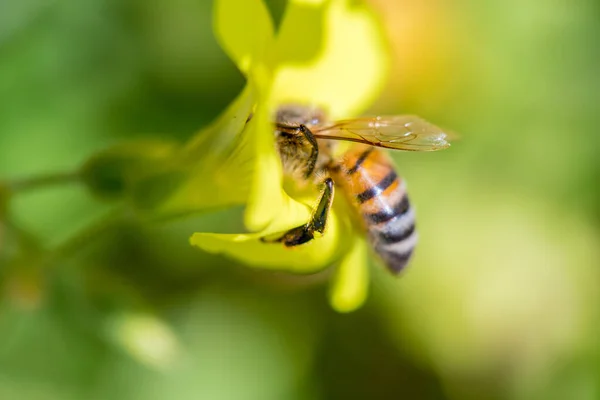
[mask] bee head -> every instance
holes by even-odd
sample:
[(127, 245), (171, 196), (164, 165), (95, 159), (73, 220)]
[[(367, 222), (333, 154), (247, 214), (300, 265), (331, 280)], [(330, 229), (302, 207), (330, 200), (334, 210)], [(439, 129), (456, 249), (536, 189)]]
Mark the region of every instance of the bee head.
[(291, 125), (317, 125), (324, 122), (326, 119), (326, 115), (323, 110), (315, 106), (311, 106), (296, 104), (286, 104), (279, 107), (276, 114), (276, 121), (279, 123), (283, 123)]

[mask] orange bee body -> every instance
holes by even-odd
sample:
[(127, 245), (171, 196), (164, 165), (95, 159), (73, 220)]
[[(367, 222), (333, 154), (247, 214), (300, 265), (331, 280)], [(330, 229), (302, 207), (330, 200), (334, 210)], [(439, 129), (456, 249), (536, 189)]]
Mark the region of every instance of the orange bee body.
[(355, 145), (348, 150), (340, 163), (342, 167), (336, 175), (335, 181), (340, 183), (344, 188), (346, 195), (354, 205), (361, 216), (372, 247), (393, 273), (398, 273), (406, 266), (414, 250), (417, 240), (417, 234), (415, 230), (415, 217), (407, 196), (405, 182), (398, 176), (391, 160), (386, 153), (373, 147)]
[[(407, 196), (405, 183), (398, 175), (391, 159), (381, 148), (409, 151), (432, 151), (449, 147), (445, 133), (435, 126), (415, 116), (398, 116), (350, 119), (328, 123), (322, 111), (294, 105), (280, 107), (278, 111), (275, 126), (276, 142), (285, 174), (304, 180), (322, 180), (324, 187), (318, 204), (309, 222), (288, 231), (274, 242), (282, 242), (287, 246), (300, 245), (314, 239), (314, 231), (323, 233), (334, 194), (334, 187), (341, 189), (355, 209), (373, 249), (381, 258), (392, 273), (397, 274), (408, 264), (417, 242), (417, 234), (415, 230), (415, 216)], [(335, 141), (355, 142), (344, 153), (335, 155), (334, 146)]]

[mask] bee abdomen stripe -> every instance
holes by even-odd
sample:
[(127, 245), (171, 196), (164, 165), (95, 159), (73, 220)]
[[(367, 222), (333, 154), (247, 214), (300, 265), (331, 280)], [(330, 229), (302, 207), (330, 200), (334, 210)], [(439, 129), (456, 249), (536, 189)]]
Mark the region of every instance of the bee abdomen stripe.
[(354, 166), (347, 171), (347, 174), (350, 175), (354, 173), (359, 169), (361, 165), (374, 150), (374, 147), (369, 147), (369, 148), (362, 152), (355, 162)]
[(410, 250), (402, 253), (390, 252), (386, 254), (383, 254), (383, 258), (386, 259), (389, 270), (393, 273), (397, 274), (402, 271), (407, 264), (411, 257), (414, 249), (410, 249)]
[(365, 217), (371, 222), (375, 224), (386, 222), (394, 218), (394, 217), (403, 215), (409, 210), (410, 206), (408, 199), (408, 196), (404, 195), (401, 201), (391, 209), (387, 209), (383, 211), (369, 214), (365, 214)]
[(415, 231), (415, 224), (413, 223), (405, 229), (398, 232), (378, 232), (378, 236), (382, 243), (389, 244), (398, 243), (403, 241), (409, 238)]
[(356, 196), (359, 203), (363, 203), (382, 193), (384, 191), (393, 184), (397, 177), (396, 173), (393, 169), (377, 184), (369, 188)]

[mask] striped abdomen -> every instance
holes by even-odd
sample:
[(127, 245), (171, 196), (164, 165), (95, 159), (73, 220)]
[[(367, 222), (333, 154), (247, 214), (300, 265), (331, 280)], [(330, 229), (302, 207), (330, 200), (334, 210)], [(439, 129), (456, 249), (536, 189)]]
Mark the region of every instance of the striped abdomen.
[(372, 246), (383, 260), (392, 273), (399, 273), (407, 264), (417, 243), (417, 234), (415, 230), (415, 218), (406, 193), (405, 183), (396, 173), (393, 163), (386, 153), (374, 147), (367, 147), (360, 145), (354, 145), (344, 156), (340, 173), (346, 184), (346, 190), (362, 216)]

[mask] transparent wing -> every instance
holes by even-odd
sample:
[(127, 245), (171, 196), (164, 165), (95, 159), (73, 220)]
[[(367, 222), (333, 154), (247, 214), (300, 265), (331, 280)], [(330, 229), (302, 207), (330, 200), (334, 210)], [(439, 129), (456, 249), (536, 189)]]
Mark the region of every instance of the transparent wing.
[(399, 116), (385, 116), (353, 119), (338, 121), (330, 125), (319, 127), (310, 127), (313, 134), (316, 138), (336, 140), (351, 141), (392, 149), (410, 151), (434, 151), (449, 147), (448, 136), (442, 129), (416, 116), (407, 115)]

